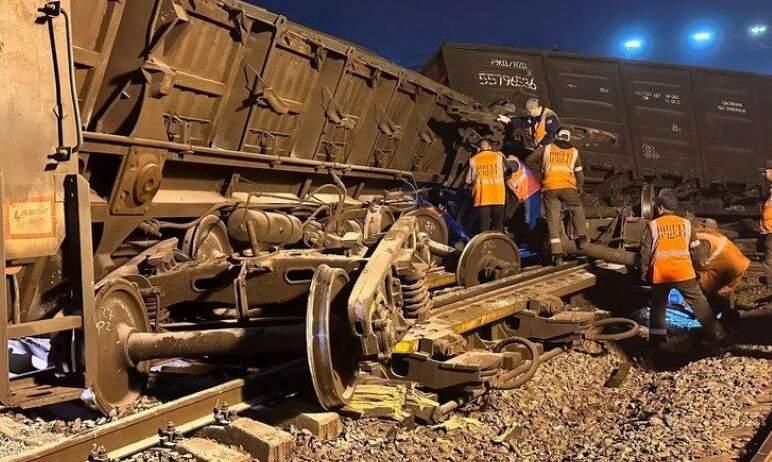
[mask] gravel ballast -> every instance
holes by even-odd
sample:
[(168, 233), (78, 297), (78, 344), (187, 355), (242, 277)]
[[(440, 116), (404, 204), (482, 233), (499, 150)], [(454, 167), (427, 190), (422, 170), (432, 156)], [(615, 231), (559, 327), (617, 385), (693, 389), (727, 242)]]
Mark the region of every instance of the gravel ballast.
[[(772, 364), (768, 358), (772, 350), (756, 347), (742, 355), (729, 353), (692, 362), (676, 371), (657, 372), (634, 366), (620, 388), (607, 388), (603, 385), (621, 362), (620, 357), (611, 354), (595, 357), (576, 351), (560, 356), (541, 367), (534, 379), (522, 388), (506, 392), (492, 392), (480, 403), (467, 406), (455, 414), (468, 422), (479, 421), (480, 425), (469, 424), (454, 430), (421, 426), (413, 430), (404, 429), (391, 422), (366, 419), (356, 420), (346, 419), (344, 433), (338, 440), (320, 443), (302, 432), (296, 433), (298, 444), (293, 461), (329, 460), (334, 461), (422, 461), (426, 460), (465, 461), (696, 461), (714, 456), (726, 456), (728, 460), (737, 460), (769, 414), (772, 404), (756, 402), (767, 400), (772, 381)], [(511, 437), (500, 443), (494, 440), (502, 435)]]

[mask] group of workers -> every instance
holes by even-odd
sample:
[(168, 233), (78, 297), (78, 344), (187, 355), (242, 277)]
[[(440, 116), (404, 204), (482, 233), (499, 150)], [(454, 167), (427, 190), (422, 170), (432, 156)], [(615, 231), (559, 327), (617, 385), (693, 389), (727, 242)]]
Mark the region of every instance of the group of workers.
[[(535, 149), (525, 162), (495, 150), (489, 140), (482, 140), (478, 147), (478, 153), (470, 158), (466, 182), (472, 190), (474, 204), (479, 210), (481, 231), (504, 231), (505, 208), (514, 209), (525, 204), (527, 218), (539, 213), (538, 201), (531, 201), (540, 192), (543, 198), (552, 262), (559, 265), (563, 252), (563, 240), (568, 238), (561, 225), (561, 208), (565, 206), (570, 212), (573, 229), (572, 238), (580, 250), (587, 241), (587, 228), (581, 197), (584, 181), (579, 150), (571, 144), (571, 131), (560, 127), (557, 114), (532, 97), (526, 104), (528, 116), (513, 118), (500, 115), (499, 120), (516, 128), (529, 129)], [(691, 221), (677, 215), (678, 200), (672, 189), (662, 189), (656, 198), (658, 215), (644, 230), (641, 246), (641, 279), (652, 287), (649, 337), (652, 344), (661, 345), (667, 337), (666, 322), (666, 309), (672, 289), (679, 291), (703, 327), (704, 341), (710, 344), (721, 344), (727, 341), (735, 312), (731, 309), (734, 290), (751, 264), (738, 247), (720, 232), (715, 221), (707, 220), (697, 228)], [(764, 267), (768, 286), (772, 286), (772, 187), (762, 209), (761, 229), (765, 251)], [(772, 185), (772, 161), (768, 161), (764, 173), (766, 179)]]
[(571, 214), (573, 229), (573, 238), (580, 249), (587, 241), (586, 220), (580, 196), (584, 181), (581, 159), (578, 149), (571, 144), (571, 134), (569, 130), (559, 127), (559, 121), (555, 112), (541, 105), (537, 99), (533, 98), (526, 103), (527, 116), (516, 118), (500, 116), (499, 120), (518, 128), (528, 128), (533, 139), (534, 150), (524, 163), (515, 156), (505, 157), (503, 153), (493, 149), (490, 140), (482, 140), (478, 146), (478, 152), (470, 158), (466, 182), (471, 187), (474, 204), (480, 215), (480, 231), (504, 231), (505, 216), (512, 216), (521, 205), (525, 207), (526, 222), (533, 223), (533, 218), (539, 211), (537, 192), (541, 194), (544, 204), (551, 254), (555, 263), (559, 263), (563, 253), (561, 231), (561, 209), (564, 205)]

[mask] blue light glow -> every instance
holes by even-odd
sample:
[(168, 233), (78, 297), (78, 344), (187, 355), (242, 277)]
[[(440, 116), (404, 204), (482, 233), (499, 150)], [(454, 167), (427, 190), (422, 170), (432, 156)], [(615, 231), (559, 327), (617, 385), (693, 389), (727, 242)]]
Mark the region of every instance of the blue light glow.
[(624, 46), (625, 50), (631, 50), (629, 51), (641, 49), (643, 46), (643, 41), (639, 39), (631, 39), (624, 42)]
[(713, 39), (713, 35), (711, 32), (707, 31), (700, 31), (702, 32), (697, 32), (692, 35), (692, 37), (695, 41), (700, 42), (707, 42)]
[(619, 46), (624, 56), (628, 58), (639, 57), (644, 53), (647, 46), (647, 41), (639, 34), (631, 35), (623, 36), (618, 45)]
[(693, 26), (687, 29), (689, 31), (686, 37), (689, 47), (693, 50), (700, 50), (707, 52), (711, 49), (716, 48), (716, 43), (719, 37), (718, 30), (714, 24), (702, 22), (702, 23), (693, 25)]

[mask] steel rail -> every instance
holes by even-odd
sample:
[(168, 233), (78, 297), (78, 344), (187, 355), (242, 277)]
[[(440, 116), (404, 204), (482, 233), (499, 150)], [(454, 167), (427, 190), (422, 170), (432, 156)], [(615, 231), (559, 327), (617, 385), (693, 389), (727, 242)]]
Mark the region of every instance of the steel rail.
[(765, 439), (761, 444), (757, 451), (750, 460), (750, 462), (772, 462), (772, 430), (770, 430)]
[(236, 379), (106, 424), (64, 440), (37, 447), (23, 453), (0, 459), (0, 462), (25, 462), (29, 461), (44, 462), (79, 462), (88, 460), (95, 446), (102, 446), (108, 453), (108, 457), (117, 459), (128, 456), (157, 445), (160, 441), (159, 430), (166, 427), (168, 423), (173, 422), (176, 430), (182, 434), (189, 433), (210, 424), (215, 421), (213, 411), (220, 406), (227, 405), (229, 410), (236, 412), (242, 411), (258, 403), (272, 390), (276, 390), (278, 385), (289, 385), (301, 382), (296, 378), (306, 371), (306, 359), (297, 359), (256, 373), (240, 379)]

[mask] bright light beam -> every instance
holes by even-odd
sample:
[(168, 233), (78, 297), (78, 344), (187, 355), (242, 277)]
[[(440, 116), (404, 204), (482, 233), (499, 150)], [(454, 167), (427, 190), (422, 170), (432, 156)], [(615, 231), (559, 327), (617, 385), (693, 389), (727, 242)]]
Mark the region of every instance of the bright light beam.
[(625, 41), (623, 45), (625, 49), (625, 50), (632, 51), (639, 50), (643, 47), (643, 43), (642, 40), (638, 39), (631, 39), (626, 41)]
[(709, 41), (713, 38), (713, 34), (711, 32), (707, 31), (701, 31), (694, 33), (692, 36), (693, 40), (697, 42), (704, 43)]
[(749, 28), (749, 32), (751, 36), (756, 37), (763, 35), (767, 32), (767, 26), (762, 24), (757, 24), (759, 25), (754, 25)]

